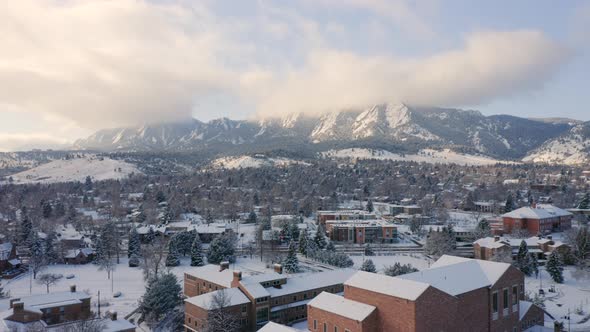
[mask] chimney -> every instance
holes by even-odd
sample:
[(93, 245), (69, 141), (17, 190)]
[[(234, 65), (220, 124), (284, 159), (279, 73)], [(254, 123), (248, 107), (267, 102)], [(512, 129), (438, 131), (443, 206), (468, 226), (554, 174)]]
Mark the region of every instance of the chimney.
[(233, 279), (232, 284), (235, 283), (236, 283), (242, 280), (242, 272), (240, 271), (233, 271)]
[(20, 302), (20, 298), (12, 298), (14, 299), (10, 299), (10, 308), (13, 308), (13, 304), (17, 302)]
[(556, 319), (554, 322), (554, 332), (563, 332), (563, 324), (562, 322), (558, 322)]
[(547, 235), (547, 239), (551, 241), (552, 241), (552, 235)]
[(70, 292), (75, 293), (76, 291), (76, 285), (71, 285), (70, 288)]
[(500, 241), (500, 236), (496, 235), (495, 237), (494, 235), (494, 242), (496, 242)]
[(229, 264), (231, 264), (227, 261), (224, 261), (220, 262), (220, 270), (219, 270), (220, 272), (224, 270), (229, 269)]
[(19, 301), (17, 301), (12, 304), (13, 314), (19, 313), (24, 311), (24, 303)]
[(283, 268), (281, 264), (276, 263), (276, 264), (273, 265), (274, 272), (281, 274), (283, 273)]

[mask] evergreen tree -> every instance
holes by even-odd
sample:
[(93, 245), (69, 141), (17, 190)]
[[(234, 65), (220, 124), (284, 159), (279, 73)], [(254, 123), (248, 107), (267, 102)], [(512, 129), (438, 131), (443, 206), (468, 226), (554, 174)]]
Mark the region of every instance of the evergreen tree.
[(334, 243), (331, 241), (329, 241), (326, 247), (327, 252), (328, 251), (335, 252), (336, 250)]
[(396, 262), (393, 266), (389, 266), (385, 267), (384, 272), (385, 275), (393, 277), (406, 274), (409, 273), (417, 272), (418, 270), (408, 263), (403, 265), (398, 262)]
[(252, 210), (249, 214), (246, 222), (249, 223), (254, 223), (254, 225), (257, 221), (257, 216), (255, 212), (253, 211)]
[(309, 242), (307, 230), (302, 230), (304, 231), (300, 232), (299, 243), (298, 251), (307, 257), (308, 242)]
[(43, 269), (47, 265), (47, 261), (45, 257), (44, 246), (44, 241), (38, 235), (36, 231), (31, 232), (31, 238), (28, 240), (30, 253), (29, 261), (29, 265), (33, 273), (33, 278), (36, 279), (37, 273)]
[(586, 192), (582, 199), (577, 206), (578, 209), (589, 209), (590, 207), (590, 193)]
[(53, 264), (58, 263), (59, 259), (59, 256), (57, 252), (55, 247), (56, 245), (56, 237), (57, 239), (55, 232), (50, 232), (45, 239), (44, 248), (44, 253), (47, 264)]
[(511, 211), (515, 210), (516, 207), (515, 206), (514, 199), (512, 193), (509, 193), (506, 200), (505, 205), (505, 213), (511, 212)]
[(366, 206), (366, 210), (369, 212), (373, 212), (374, 210), (374, 208), (373, 203), (371, 199), (370, 198), (367, 202)]
[(323, 226), (320, 224), (318, 224), (316, 233), (314, 239), (315, 244), (316, 244), (319, 249), (325, 249), (327, 244), (327, 240), (326, 242)]
[(19, 231), (19, 243), (25, 245), (30, 245), (29, 241), (32, 237), (33, 231), (33, 227), (31, 222), (28, 216), (24, 212), (23, 214), (23, 218), (20, 224)]
[(179, 255), (176, 244), (176, 241), (169, 241), (168, 254), (166, 258), (165, 265), (168, 267), (172, 267), (180, 265)]
[(531, 271), (531, 273), (535, 275), (535, 277), (538, 277), (539, 271), (539, 264), (536, 255), (535, 255), (532, 253), (530, 253), (529, 256), (529, 264)]
[(1, 283), (0, 281), (0, 299), (3, 299), (7, 297), (7, 294), (5, 293)]
[(223, 261), (227, 261), (232, 262), (235, 260), (235, 248), (237, 240), (235, 233), (230, 231), (225, 233), (214, 238), (211, 242), (209, 248), (207, 252), (207, 262), (214, 264), (218, 264)]
[(152, 243), (155, 239), (156, 235), (153, 225), (150, 225), (148, 230), (145, 236), (144, 237), (144, 242), (148, 244)]
[(366, 243), (364, 249), (364, 255), (367, 256), (374, 256), (375, 254), (370, 244), (368, 243)]
[(546, 269), (547, 271), (550, 275), (554, 282), (559, 283), (563, 283), (564, 280), (563, 275), (563, 267), (559, 256), (557, 252), (553, 251), (550, 255), (548, 260), (546, 264)]
[(140, 263), (140, 257), (139, 255), (134, 253), (129, 257), (128, 264), (129, 267), (138, 267)]
[(133, 226), (129, 233), (128, 246), (128, 258), (130, 258), (134, 255), (138, 257), (138, 259), (141, 255), (141, 246), (140, 237), (137, 231), (137, 227)]
[(164, 193), (162, 191), (158, 191), (156, 194), (156, 200), (158, 203), (162, 203), (162, 202), (166, 201), (166, 197)]
[(376, 268), (372, 260), (370, 259), (368, 259), (364, 261), (361, 267), (361, 270), (366, 272), (377, 273)]
[(85, 187), (86, 191), (88, 191), (92, 190), (93, 186), (92, 180), (90, 176), (87, 176), (85, 180)]
[(52, 215), (53, 210), (52, 206), (50, 202), (43, 202), (42, 205), (42, 212), (43, 218), (47, 219), (51, 217)]
[(522, 240), (517, 254), (516, 261), (516, 267), (527, 276), (529, 276), (532, 274), (531, 265), (528, 249), (525, 240)]
[(289, 249), (288, 254), (284, 261), (283, 262), (283, 267), (287, 273), (295, 273), (299, 271), (299, 264), (297, 256), (297, 249), (294, 241), (291, 241), (289, 245)]
[(190, 254), (192, 246), (195, 236), (198, 236), (198, 233), (194, 230), (189, 231), (185, 231), (178, 233), (173, 236), (173, 240), (175, 241), (178, 252), (181, 256), (186, 256)]
[(143, 319), (149, 322), (157, 322), (169, 312), (182, 304), (182, 289), (175, 275), (171, 273), (165, 273), (149, 280), (146, 287), (146, 291), (144, 295), (141, 299), (139, 308)]
[(476, 227), (474, 236), (476, 240), (477, 239), (488, 237), (492, 235), (491, 228), (491, 227), (488, 221), (484, 219), (483, 219), (478, 222), (478, 223)]
[(199, 237), (197, 233), (193, 241), (191, 248), (191, 266), (201, 266), (205, 265), (202, 252), (202, 245)]

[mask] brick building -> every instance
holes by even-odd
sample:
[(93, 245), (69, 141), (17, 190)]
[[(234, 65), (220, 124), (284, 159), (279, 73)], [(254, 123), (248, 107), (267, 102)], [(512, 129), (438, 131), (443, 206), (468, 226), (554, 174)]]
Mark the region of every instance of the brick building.
[(8, 243), (0, 243), (0, 276), (4, 272), (14, 267), (17, 263), (20, 264), (20, 262), (17, 258), (16, 247), (12, 243), (6, 242)]
[(497, 254), (504, 253), (511, 257), (516, 256), (522, 241), (525, 241), (529, 253), (536, 255), (538, 259), (545, 259), (554, 251), (556, 251), (562, 255), (568, 254), (571, 248), (566, 244), (560, 241), (554, 241), (550, 235), (545, 237), (531, 237), (524, 239), (505, 238), (500, 236), (488, 237), (479, 239), (473, 243), (474, 251), (474, 256), (476, 259), (489, 260)]
[(325, 224), (326, 221), (333, 220), (373, 220), (377, 218), (375, 214), (367, 211), (361, 210), (340, 210), (336, 211), (317, 211), (316, 216), (318, 223)]
[(231, 270), (226, 266), (206, 265), (185, 273), (184, 282), (184, 293), (188, 298), (185, 302), (185, 331), (202, 331), (206, 329), (207, 319), (212, 308), (211, 301), (217, 292), (225, 292), (225, 296), (231, 298), (231, 304), (223, 308), (240, 318), (241, 326), (241, 331), (254, 331), (270, 321), (287, 324), (303, 320), (307, 317), (307, 303), (322, 292), (336, 293), (343, 292), (343, 282), (354, 274), (355, 270), (346, 269), (303, 275), (286, 276), (279, 267), (276, 272), (256, 275), (243, 275), (241, 271)]
[(337, 220), (325, 221), (327, 236), (333, 241), (346, 242), (359, 244), (370, 243), (392, 243), (397, 237), (397, 227), (394, 225), (383, 220), (349, 220), (345, 221)]
[(443, 255), (431, 268), (418, 272), (395, 277), (359, 271), (344, 283), (344, 297), (324, 293), (308, 303), (308, 329), (313, 332), (320, 331), (365, 331), (369, 332), (386, 331), (521, 331), (527, 326), (543, 324), (543, 312), (529, 302), (524, 301), (524, 275), (509, 264), (483, 261)]
[(515, 230), (527, 230), (532, 235), (547, 234), (558, 231), (563, 231), (571, 228), (571, 222), (573, 218), (573, 214), (567, 211), (551, 205), (545, 204), (539, 204), (528, 207), (523, 207), (502, 215), (503, 224), (505, 233), (510, 233)]

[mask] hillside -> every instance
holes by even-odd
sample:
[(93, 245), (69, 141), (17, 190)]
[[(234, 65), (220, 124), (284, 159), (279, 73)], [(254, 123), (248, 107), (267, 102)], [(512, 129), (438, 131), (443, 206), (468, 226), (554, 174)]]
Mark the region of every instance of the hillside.
[(577, 165), (588, 164), (590, 161), (590, 122), (586, 122), (576, 126), (564, 135), (548, 141), (525, 157), (523, 161), (527, 162), (544, 163), (557, 163), (571, 165)]

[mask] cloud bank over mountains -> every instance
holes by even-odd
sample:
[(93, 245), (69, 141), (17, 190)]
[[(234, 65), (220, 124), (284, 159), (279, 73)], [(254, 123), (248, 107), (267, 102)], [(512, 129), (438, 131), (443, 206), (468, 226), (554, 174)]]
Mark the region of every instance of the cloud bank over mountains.
[[(210, 2), (158, 2), (127, 0), (107, 1), (43, 1), (21, 0), (0, 3), (0, 38), (3, 50), (0, 54), (0, 104), (10, 105), (11, 109), (59, 117), (88, 130), (155, 122), (183, 120), (192, 117), (209, 117), (215, 110), (201, 104), (213, 95), (236, 99), (233, 112), (244, 117), (255, 115), (238, 109), (251, 110), (258, 116), (271, 116), (294, 112), (318, 113), (394, 100), (420, 105), (455, 106), (476, 105), (542, 88), (570, 58), (571, 50), (537, 30), (492, 31), (488, 30), (467, 33), (463, 44), (425, 55), (410, 56), (389, 52), (370, 54), (331, 45), (329, 33), (335, 26), (263, 2), (251, 3), (257, 9), (252, 17), (221, 16)], [(433, 32), (406, 1), (350, 1), (340, 4), (378, 12), (381, 8), (386, 19), (395, 21), (422, 38), (432, 38)], [(319, 3), (304, 1), (306, 8), (317, 6), (319, 11), (335, 5), (325, 0)], [(62, 142), (63, 138), (48, 139)]]

